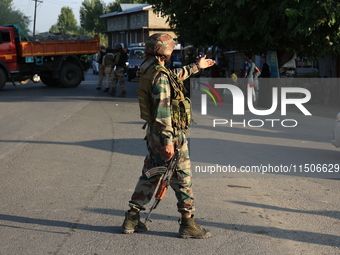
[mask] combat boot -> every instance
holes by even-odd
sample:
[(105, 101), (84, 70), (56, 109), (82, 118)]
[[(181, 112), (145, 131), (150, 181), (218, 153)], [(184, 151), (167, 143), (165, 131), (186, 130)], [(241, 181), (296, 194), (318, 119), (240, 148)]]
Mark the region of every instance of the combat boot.
[(206, 239), (211, 237), (213, 235), (212, 234), (200, 226), (196, 223), (196, 219), (195, 219), (192, 214), (191, 218), (181, 218), (179, 221), (180, 224), (179, 235), (180, 233), (179, 237), (187, 239), (187, 238)]
[(110, 94), (113, 96), (117, 95), (116, 94), (116, 90), (117, 89), (113, 88)]
[(121, 97), (125, 97), (126, 95), (126, 90), (122, 91), (122, 93), (118, 96)]
[(139, 212), (129, 211), (128, 210), (125, 214), (125, 219), (122, 226), (123, 232), (126, 234), (131, 234), (135, 232), (143, 232), (148, 231), (148, 229), (146, 225), (140, 221), (140, 217)]

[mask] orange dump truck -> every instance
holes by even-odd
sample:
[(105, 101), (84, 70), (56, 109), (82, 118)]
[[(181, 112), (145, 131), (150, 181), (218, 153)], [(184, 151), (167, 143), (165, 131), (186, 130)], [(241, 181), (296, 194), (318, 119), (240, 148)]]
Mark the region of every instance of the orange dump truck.
[(28, 79), (32, 79), (34, 75), (39, 75), (42, 82), (48, 86), (77, 87), (85, 78), (85, 71), (91, 67), (92, 55), (99, 51), (99, 35), (94, 36), (93, 39), (85, 40), (46, 41), (29, 41), (22, 33), (20, 29), (17, 25), (8, 25), (4, 26), (0, 26), (0, 91), (5, 85), (9, 81), (14, 84)]

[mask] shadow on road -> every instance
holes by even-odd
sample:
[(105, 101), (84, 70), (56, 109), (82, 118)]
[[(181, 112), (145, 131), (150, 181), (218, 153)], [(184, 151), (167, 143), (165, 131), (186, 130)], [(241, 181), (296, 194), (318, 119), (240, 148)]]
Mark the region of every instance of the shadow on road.
[[(199, 224), (206, 227), (220, 228), (235, 231), (261, 235), (274, 238), (291, 240), (295, 241), (328, 246), (334, 246), (338, 245), (339, 236), (305, 231), (301, 230), (288, 230), (275, 227), (261, 226), (256, 226), (237, 224), (237, 225), (230, 223), (199, 220)], [(4, 222), (1, 226), (17, 228), (22, 228), (29, 229), (24, 225), (29, 224), (65, 228), (73, 230), (82, 230), (117, 234), (121, 234), (121, 226), (98, 226), (75, 222), (41, 219), (26, 217), (11, 215), (0, 214), (0, 221)], [(88, 212), (110, 215), (114, 217), (121, 217), (121, 221), (123, 221), (125, 211), (113, 209), (95, 208), (90, 208), (88, 209), (82, 209)], [(172, 238), (177, 237), (177, 233), (153, 231), (150, 231), (143, 234), (171, 237)], [(176, 221), (177, 218), (155, 213), (153, 215), (153, 220), (159, 220)], [(329, 212), (315, 211), (311, 212), (305, 211), (302, 213), (309, 213), (324, 216), (328, 216)], [(21, 223), (24, 226), (12, 226), (7, 222)], [(275, 208), (279, 210), (288, 210), (285, 208)], [(338, 219), (339, 215), (337, 212), (336, 216)], [(266, 205), (261, 205), (261, 207), (266, 207)]]
[(340, 212), (338, 211), (315, 211), (301, 210), (293, 209), (282, 207), (261, 204), (248, 202), (236, 201), (226, 201), (228, 202), (245, 206), (254, 207), (265, 209), (274, 210), (285, 212), (295, 213), (304, 214), (310, 214), (319, 216), (323, 216), (340, 220)]
[[(290, 171), (280, 172), (276, 174), (284, 173), (284, 175), (299, 176), (308, 177), (340, 179), (338, 152), (331, 149), (306, 148), (299, 145), (295, 146), (291, 146), (276, 144), (258, 144), (220, 139), (198, 138), (191, 138), (189, 143), (190, 147), (190, 156), (193, 163), (216, 165), (217, 164), (223, 166), (231, 165), (236, 167), (260, 165), (263, 166), (285, 166)], [(22, 143), (54, 145), (77, 146), (123, 154), (144, 157), (147, 153), (144, 138), (123, 138), (121, 139), (113, 139), (91, 140), (76, 142), (37, 141), (7, 140), (0, 140), (0, 144), (11, 143)], [(327, 168), (327, 172), (318, 172), (318, 164)], [(306, 162), (308, 162), (308, 168), (304, 169)], [(304, 171), (309, 169), (309, 173)], [(248, 155), (247, 157), (242, 155)]]

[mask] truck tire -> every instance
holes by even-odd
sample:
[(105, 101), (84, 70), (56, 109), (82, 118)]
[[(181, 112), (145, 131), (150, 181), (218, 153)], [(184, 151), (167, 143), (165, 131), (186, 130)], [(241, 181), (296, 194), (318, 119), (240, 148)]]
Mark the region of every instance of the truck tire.
[(57, 87), (59, 84), (59, 80), (57, 79), (53, 79), (49, 76), (41, 75), (40, 77), (42, 84), (43, 82), (46, 86), (53, 87)]
[(73, 63), (66, 63), (64, 64), (63, 64), (60, 70), (59, 75), (60, 84), (64, 87), (67, 88), (74, 88), (78, 86), (82, 81), (82, 70), (77, 64)]
[(4, 71), (0, 68), (0, 90), (2, 90), (6, 83), (7, 79), (7, 77)]

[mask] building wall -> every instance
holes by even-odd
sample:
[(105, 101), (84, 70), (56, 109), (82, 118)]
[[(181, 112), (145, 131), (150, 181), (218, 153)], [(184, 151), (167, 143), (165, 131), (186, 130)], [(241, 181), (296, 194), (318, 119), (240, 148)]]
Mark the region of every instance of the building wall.
[(123, 43), (125, 47), (128, 47), (130, 43), (138, 43), (145, 42), (146, 38), (155, 33), (164, 32), (169, 33), (172, 37), (176, 38), (177, 37), (166, 21), (166, 17), (162, 17), (158, 14), (154, 13), (152, 8), (148, 8), (140, 11), (130, 13), (120, 14), (113, 16), (107, 18), (107, 25), (108, 29), (107, 33), (108, 37), (108, 47), (113, 47), (117, 43)]
[(128, 28), (131, 29), (138, 29), (143, 27), (147, 27), (148, 25), (148, 12), (146, 11), (142, 11), (144, 12), (139, 12), (133, 13), (129, 15), (129, 24)]
[(123, 30), (127, 30), (128, 28), (128, 16), (126, 15), (116, 15), (118, 16), (111, 17), (107, 19), (107, 23), (108, 31), (114, 31)]
[(168, 23), (166, 22), (167, 18), (165, 17), (161, 17), (159, 13), (154, 13), (152, 9), (148, 10), (149, 28), (157, 28), (170, 29), (170, 27)]

